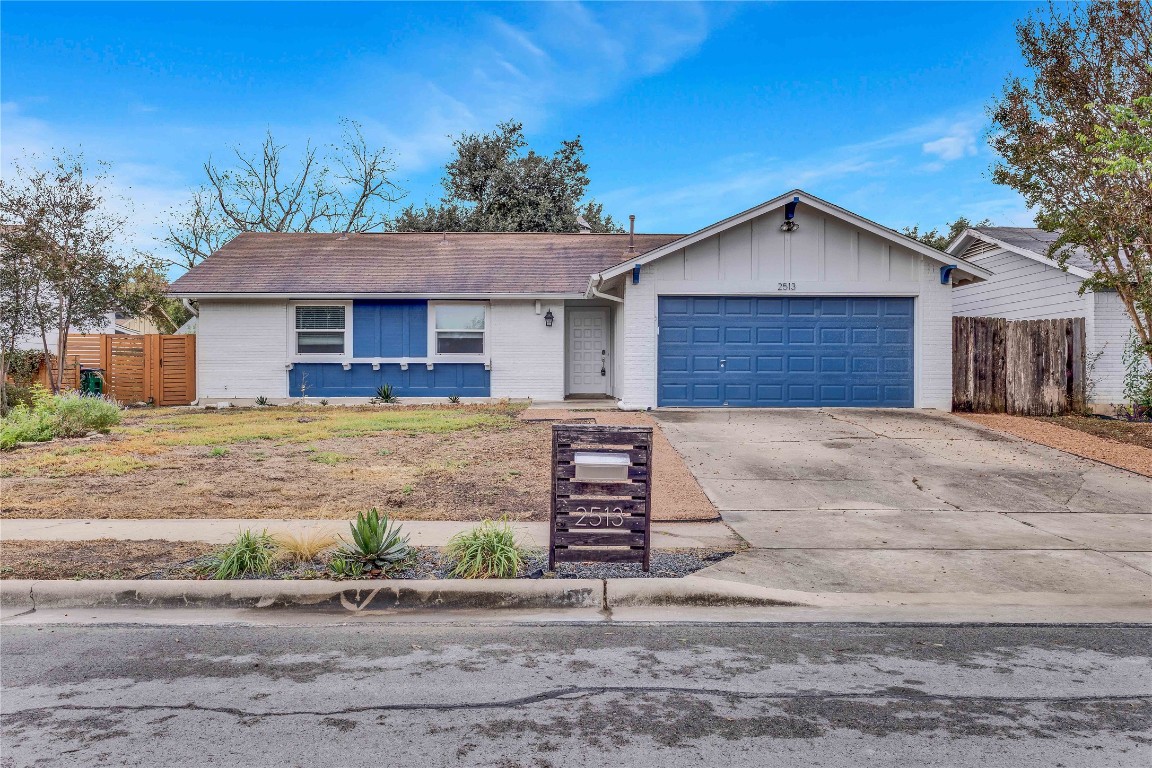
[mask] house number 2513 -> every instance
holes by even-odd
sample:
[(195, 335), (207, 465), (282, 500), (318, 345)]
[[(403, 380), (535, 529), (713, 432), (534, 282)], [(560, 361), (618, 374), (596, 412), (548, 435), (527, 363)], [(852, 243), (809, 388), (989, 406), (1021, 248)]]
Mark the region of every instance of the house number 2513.
[(779, 282), (777, 290), (780, 291), (796, 291), (796, 282)]

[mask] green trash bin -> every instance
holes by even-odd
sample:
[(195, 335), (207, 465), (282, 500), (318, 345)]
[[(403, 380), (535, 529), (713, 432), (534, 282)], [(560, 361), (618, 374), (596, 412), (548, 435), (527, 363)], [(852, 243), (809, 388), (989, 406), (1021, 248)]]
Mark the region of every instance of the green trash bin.
[(89, 395), (98, 396), (103, 393), (103, 373), (102, 369), (96, 368), (82, 368), (80, 374), (80, 389), (82, 394)]

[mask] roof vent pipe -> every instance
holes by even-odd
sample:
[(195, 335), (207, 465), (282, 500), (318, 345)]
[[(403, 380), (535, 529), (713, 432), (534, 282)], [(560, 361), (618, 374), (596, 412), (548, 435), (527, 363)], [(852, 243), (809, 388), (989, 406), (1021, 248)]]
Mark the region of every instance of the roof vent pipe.
[(636, 215), (629, 215), (630, 224), (629, 229), (629, 238), (628, 253), (635, 253), (634, 237), (635, 231), (635, 223)]

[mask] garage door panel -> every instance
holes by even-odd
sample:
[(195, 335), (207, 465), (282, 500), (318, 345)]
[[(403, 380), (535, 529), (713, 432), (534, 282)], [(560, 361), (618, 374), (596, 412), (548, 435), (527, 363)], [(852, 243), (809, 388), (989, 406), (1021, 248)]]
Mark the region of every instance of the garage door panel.
[(913, 403), (913, 300), (909, 298), (821, 297), (661, 297), (658, 360), (658, 403), (667, 406), (790, 407), (847, 406), (910, 407)]

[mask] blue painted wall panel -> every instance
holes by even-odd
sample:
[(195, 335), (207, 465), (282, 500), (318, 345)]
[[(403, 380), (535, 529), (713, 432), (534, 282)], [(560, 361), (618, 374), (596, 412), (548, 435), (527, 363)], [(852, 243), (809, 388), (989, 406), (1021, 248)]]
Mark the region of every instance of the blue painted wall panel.
[(354, 300), (353, 305), (353, 356), (360, 358), (393, 357), (425, 357), (427, 352), (428, 315), (427, 300)]
[(659, 298), (658, 404), (664, 406), (798, 407), (842, 406), (851, 407), (912, 407), (914, 403), (913, 352), (913, 298), (833, 297), (773, 297), (769, 298), (676, 296)]
[(379, 385), (392, 384), (397, 397), (447, 397), (453, 395), (464, 397), (488, 397), (490, 393), (490, 372), (480, 363), (437, 363), (431, 372), (422, 364), (412, 364), (407, 371), (402, 371), (399, 364), (382, 364), (379, 371), (374, 371), (370, 363), (352, 363), (350, 370), (345, 371), (340, 363), (297, 363), (289, 373), (289, 392), (292, 397), (304, 397), (305, 391), (302, 385), (306, 383), (306, 395), (311, 398), (344, 397), (373, 397)]

